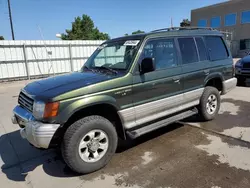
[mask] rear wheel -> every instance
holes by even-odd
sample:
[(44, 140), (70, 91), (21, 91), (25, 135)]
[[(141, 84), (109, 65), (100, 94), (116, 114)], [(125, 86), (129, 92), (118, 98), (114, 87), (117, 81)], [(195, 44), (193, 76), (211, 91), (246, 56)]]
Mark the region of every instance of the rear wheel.
[(116, 150), (118, 140), (116, 130), (112, 123), (103, 117), (99, 116), (88, 116), (77, 121), (71, 125), (65, 133), (61, 149), (63, 157), (68, 166), (73, 170), (79, 173), (84, 174), (96, 171), (105, 166), (109, 162)]
[(209, 87), (205, 87), (203, 94), (200, 99), (199, 110), (200, 115), (202, 118), (202, 119), (206, 121), (214, 119), (216, 115), (217, 115), (220, 108), (220, 101), (221, 103), (219, 91), (214, 87), (207, 86)]

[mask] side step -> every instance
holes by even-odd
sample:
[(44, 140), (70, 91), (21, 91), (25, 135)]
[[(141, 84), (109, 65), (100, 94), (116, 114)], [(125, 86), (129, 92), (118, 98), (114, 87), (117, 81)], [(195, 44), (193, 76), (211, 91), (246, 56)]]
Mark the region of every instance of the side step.
[(163, 127), (170, 124), (186, 118), (196, 114), (198, 113), (198, 111), (195, 107), (194, 109), (186, 111), (183, 112), (170, 117), (157, 122), (151, 124), (140, 128), (135, 130), (130, 131), (126, 131), (127, 135), (132, 139), (134, 139), (140, 136), (155, 130)]

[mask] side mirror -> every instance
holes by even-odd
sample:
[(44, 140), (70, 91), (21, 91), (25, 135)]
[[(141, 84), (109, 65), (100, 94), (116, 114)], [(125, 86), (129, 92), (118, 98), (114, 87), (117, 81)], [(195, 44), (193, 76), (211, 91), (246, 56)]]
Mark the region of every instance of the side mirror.
[(141, 63), (140, 68), (140, 73), (143, 74), (154, 71), (155, 70), (154, 61), (152, 58), (144, 58)]

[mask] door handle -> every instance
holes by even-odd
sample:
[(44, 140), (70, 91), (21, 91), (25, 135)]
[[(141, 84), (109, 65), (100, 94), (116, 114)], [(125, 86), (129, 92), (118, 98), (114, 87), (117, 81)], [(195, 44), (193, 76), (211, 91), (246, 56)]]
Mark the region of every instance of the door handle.
[(171, 79), (175, 82), (173, 83), (179, 83), (180, 82), (180, 78), (178, 77), (174, 77)]

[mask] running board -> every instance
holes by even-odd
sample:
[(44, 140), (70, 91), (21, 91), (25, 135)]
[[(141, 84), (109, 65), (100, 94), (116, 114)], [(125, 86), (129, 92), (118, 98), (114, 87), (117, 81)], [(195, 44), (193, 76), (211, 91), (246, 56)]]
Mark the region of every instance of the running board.
[(198, 113), (198, 111), (195, 107), (194, 109), (186, 111), (183, 112), (170, 117), (157, 122), (151, 124), (140, 128), (135, 130), (130, 131), (126, 131), (127, 135), (132, 139), (134, 139), (140, 136), (155, 130), (163, 127), (170, 124), (194, 115)]

